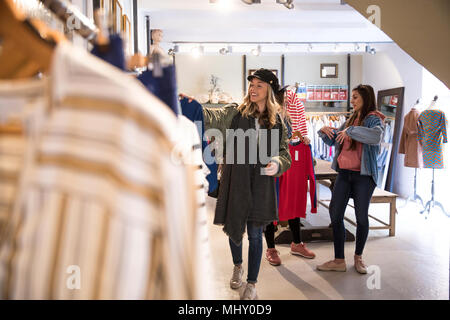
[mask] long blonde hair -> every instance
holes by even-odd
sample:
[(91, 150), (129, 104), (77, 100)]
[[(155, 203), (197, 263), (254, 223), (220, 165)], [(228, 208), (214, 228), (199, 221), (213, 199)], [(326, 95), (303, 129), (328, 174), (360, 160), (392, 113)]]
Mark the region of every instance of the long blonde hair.
[(273, 128), (277, 122), (276, 115), (282, 110), (282, 106), (278, 103), (274, 93), (270, 85), (268, 85), (267, 99), (266, 102), (265, 109), (261, 115), (259, 111), (256, 103), (251, 102), (249, 93), (244, 97), (243, 102), (238, 108), (241, 114), (245, 117), (252, 116), (258, 118), (261, 125), (264, 124), (269, 128)]

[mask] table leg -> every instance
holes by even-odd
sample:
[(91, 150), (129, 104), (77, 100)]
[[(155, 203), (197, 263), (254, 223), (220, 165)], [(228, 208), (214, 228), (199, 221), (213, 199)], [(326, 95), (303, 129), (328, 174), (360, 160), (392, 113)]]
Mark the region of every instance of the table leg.
[(396, 215), (395, 217), (396, 211), (396, 198), (392, 198), (390, 202), (390, 219), (389, 223), (390, 227), (389, 232), (389, 236), (395, 236), (396, 220)]

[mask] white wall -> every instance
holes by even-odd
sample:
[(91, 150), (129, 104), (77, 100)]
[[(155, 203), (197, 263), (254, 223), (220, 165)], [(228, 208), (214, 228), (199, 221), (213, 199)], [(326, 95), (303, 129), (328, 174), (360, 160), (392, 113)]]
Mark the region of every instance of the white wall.
[[(347, 54), (333, 55), (311, 55), (285, 55), (285, 84), (295, 84), (295, 82), (305, 82), (308, 86), (309, 84), (316, 85), (347, 85)], [(320, 65), (323, 63), (334, 63), (338, 64), (338, 78), (320, 78)]]
[[(243, 56), (237, 55), (222, 56), (216, 55), (206, 55), (198, 58), (194, 58), (189, 54), (177, 54), (176, 59), (177, 79), (179, 91), (187, 94), (196, 95), (207, 93), (210, 88), (209, 80), (210, 82), (211, 73), (220, 78), (220, 85), (222, 90), (232, 95), (236, 102), (240, 102), (243, 97), (244, 92), (243, 83)], [(305, 82), (308, 84), (336, 84), (347, 85), (347, 55), (340, 55), (289, 55), (285, 56), (285, 85), (289, 84), (293, 85), (297, 82)], [(249, 70), (263, 68), (278, 70), (278, 74), (281, 83), (281, 54), (277, 55), (263, 55), (259, 56), (247, 55), (245, 75), (247, 76)], [(320, 78), (320, 63), (338, 63), (338, 78)], [(354, 61), (354, 70), (352, 70), (352, 79), (353, 83), (360, 83), (362, 78), (361, 74), (362, 70), (362, 57), (356, 57)]]
[(242, 56), (202, 56), (198, 58), (194, 58), (191, 54), (177, 54), (175, 60), (177, 76), (178, 91), (187, 94), (195, 96), (202, 94), (207, 94), (211, 86), (210, 84), (211, 74), (219, 78), (219, 86), (222, 91), (230, 94), (237, 103), (241, 102), (243, 90), (243, 60)]
[(349, 90), (351, 90), (357, 86), (363, 83), (363, 55), (361, 54), (352, 54), (350, 60), (350, 86)]
[[(395, 43), (386, 47), (382, 52), (378, 52), (374, 55), (366, 54), (363, 55), (363, 83), (373, 86), (376, 94), (380, 90), (389, 89), (399, 87), (405, 87), (403, 106), (403, 111), (400, 132), (400, 134), (403, 128), (403, 118), (410, 110), (417, 99), (421, 97), (422, 93), (422, 66), (414, 60), (400, 48)], [(395, 165), (394, 186), (394, 192), (402, 196), (406, 197), (413, 194), (414, 170), (415, 169), (404, 167), (404, 155), (398, 155)], [(398, 150), (391, 151), (398, 153)]]

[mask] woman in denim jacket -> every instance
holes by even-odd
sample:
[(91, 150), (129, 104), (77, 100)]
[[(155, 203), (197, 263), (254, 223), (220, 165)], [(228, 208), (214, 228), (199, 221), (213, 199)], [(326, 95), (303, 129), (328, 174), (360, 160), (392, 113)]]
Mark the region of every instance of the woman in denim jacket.
[(335, 145), (336, 152), (331, 166), (338, 174), (332, 195), (329, 211), (333, 230), (335, 259), (318, 266), (317, 269), (323, 271), (346, 271), (346, 266), (344, 254), (345, 233), (344, 220), (345, 211), (350, 197), (354, 198), (355, 212), (357, 221), (356, 244), (354, 260), (356, 270), (363, 274), (367, 273), (367, 269), (362, 259), (362, 255), (369, 229), (368, 210), (370, 201), (378, 179), (377, 158), (384, 129), (384, 115), (376, 110), (375, 94), (373, 88), (368, 85), (360, 85), (352, 90), (351, 103), (355, 111), (346, 122), (338, 129), (330, 127), (324, 127), (319, 130), (318, 134), (327, 145)]

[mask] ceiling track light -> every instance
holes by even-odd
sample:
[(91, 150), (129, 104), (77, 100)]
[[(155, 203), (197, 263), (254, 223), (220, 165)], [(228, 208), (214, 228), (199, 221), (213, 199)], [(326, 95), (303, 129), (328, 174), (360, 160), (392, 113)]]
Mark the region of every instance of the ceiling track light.
[(286, 8), (291, 9), (295, 8), (294, 7), (294, 0), (276, 0), (276, 3), (283, 4)]
[(376, 53), (376, 49), (372, 47), (369, 46), (371, 45), (366, 45), (365, 50), (366, 53), (370, 53), (371, 55), (375, 55)]
[(256, 56), (259, 56), (261, 52), (261, 46), (259, 45), (258, 44), (257, 48), (251, 50), (251, 53)]

